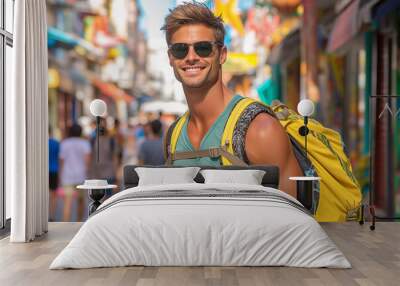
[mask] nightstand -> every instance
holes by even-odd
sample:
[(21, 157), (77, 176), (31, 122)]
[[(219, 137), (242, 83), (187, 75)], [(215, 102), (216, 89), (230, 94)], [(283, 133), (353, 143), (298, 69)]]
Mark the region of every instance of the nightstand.
[(321, 179), (320, 177), (302, 176), (298, 177), (289, 177), (289, 181), (290, 180), (296, 181), (297, 185), (297, 200), (303, 204), (306, 209), (310, 210), (312, 209), (313, 199), (313, 182), (316, 181), (320, 181)]
[(85, 180), (84, 184), (76, 187), (79, 190), (86, 190), (88, 191), (88, 195), (89, 197), (92, 201), (89, 206), (88, 213), (89, 211), (89, 216), (97, 210), (97, 209), (101, 204), (101, 200), (105, 196), (106, 190), (111, 189), (113, 189), (117, 187), (117, 185), (112, 185), (108, 184), (106, 180)]

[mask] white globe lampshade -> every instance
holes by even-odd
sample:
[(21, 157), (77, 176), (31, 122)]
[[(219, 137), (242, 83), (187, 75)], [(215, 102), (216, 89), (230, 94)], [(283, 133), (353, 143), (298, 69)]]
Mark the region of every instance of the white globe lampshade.
[(314, 111), (314, 104), (311, 100), (307, 99), (303, 99), (298, 103), (297, 110), (299, 114), (305, 117), (306, 116), (308, 117), (312, 115)]
[(107, 110), (107, 106), (105, 102), (104, 101), (99, 99), (94, 99), (90, 104), (90, 111), (93, 116), (99, 116), (101, 117), (105, 115)]

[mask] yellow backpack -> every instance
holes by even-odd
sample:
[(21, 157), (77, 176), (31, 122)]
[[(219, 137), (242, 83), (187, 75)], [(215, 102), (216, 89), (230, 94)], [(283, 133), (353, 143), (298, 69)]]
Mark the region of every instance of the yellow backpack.
[[(307, 157), (316, 173), (321, 179), (319, 186), (319, 194), (313, 196), (318, 200), (315, 204), (314, 215), (319, 222), (334, 222), (361, 219), (361, 194), (360, 187), (352, 171), (352, 167), (343, 149), (343, 145), (340, 134), (333, 130), (325, 127), (315, 120), (310, 119), (308, 125), (309, 133), (307, 137)], [(221, 147), (213, 150), (203, 150), (195, 152), (180, 152), (180, 157), (175, 154), (176, 145), (183, 126), (188, 117), (188, 113), (179, 118), (169, 129), (164, 139), (164, 153), (170, 164), (175, 159), (209, 156), (220, 157), (222, 165), (243, 165), (243, 155), (234, 148), (234, 134), (238, 129), (245, 129), (244, 134), (251, 121), (261, 110), (277, 118), (289, 135), (292, 145), (298, 150), (304, 148), (304, 137), (299, 134), (299, 129), (303, 124), (303, 118), (295, 112), (279, 102), (274, 102), (270, 107), (253, 99), (243, 98), (234, 107), (227, 121), (221, 140)], [(253, 112), (243, 115), (250, 107), (260, 107)], [(243, 117), (250, 117), (250, 120), (243, 121)]]

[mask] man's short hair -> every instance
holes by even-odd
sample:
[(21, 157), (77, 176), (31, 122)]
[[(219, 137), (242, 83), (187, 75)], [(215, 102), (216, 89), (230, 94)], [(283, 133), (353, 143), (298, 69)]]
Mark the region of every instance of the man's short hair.
[(162, 124), (160, 120), (156, 119), (152, 121), (151, 120), (150, 125), (151, 129), (154, 135), (159, 136), (163, 135), (162, 134)]
[(165, 17), (165, 21), (164, 26), (160, 29), (166, 31), (166, 39), (168, 46), (171, 42), (171, 39), (173, 34), (181, 27), (185, 25), (192, 24), (202, 24), (213, 29), (214, 31), (215, 38), (217, 42), (224, 43), (225, 31), (224, 25), (221, 16), (214, 15), (212, 11), (203, 3), (191, 2), (185, 2), (172, 9), (170, 9), (170, 13)]
[(68, 135), (70, 137), (80, 137), (82, 134), (82, 129), (80, 125), (76, 123), (74, 124), (69, 128)]

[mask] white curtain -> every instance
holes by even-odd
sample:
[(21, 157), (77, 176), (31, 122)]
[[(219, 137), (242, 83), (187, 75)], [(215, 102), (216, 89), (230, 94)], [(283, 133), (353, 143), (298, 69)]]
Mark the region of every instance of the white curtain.
[(48, 228), (48, 130), (47, 57), (47, 38), (46, 5), (45, 0), (15, 0), (14, 33), (12, 91), (11, 95), (6, 98), (6, 179), (6, 187), (11, 189), (11, 233), (10, 242), (28, 242), (43, 234)]

